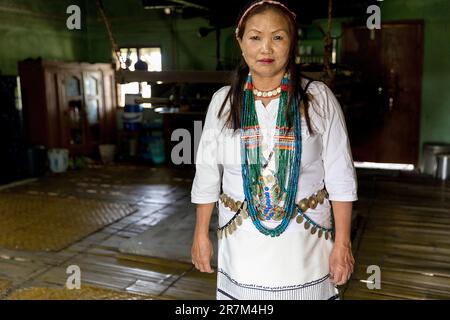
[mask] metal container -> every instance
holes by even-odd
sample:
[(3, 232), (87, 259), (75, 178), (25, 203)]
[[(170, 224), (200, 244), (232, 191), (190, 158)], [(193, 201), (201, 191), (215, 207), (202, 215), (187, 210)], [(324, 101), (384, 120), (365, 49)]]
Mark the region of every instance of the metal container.
[(425, 143), (423, 147), (423, 154), (421, 166), (421, 172), (429, 175), (436, 176), (437, 168), (437, 157), (436, 159), (437, 154), (450, 154), (450, 144), (440, 143)]
[(450, 154), (438, 154), (437, 157), (437, 169), (436, 176), (438, 179), (445, 180), (449, 179), (450, 175)]

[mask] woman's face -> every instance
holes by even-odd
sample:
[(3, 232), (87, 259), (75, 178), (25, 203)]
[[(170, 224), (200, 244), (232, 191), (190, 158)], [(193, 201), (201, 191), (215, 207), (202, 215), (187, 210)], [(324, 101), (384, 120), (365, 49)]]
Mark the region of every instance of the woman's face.
[(289, 52), (291, 43), (288, 24), (284, 16), (272, 10), (266, 10), (264, 12), (251, 16), (246, 23), (242, 39), (238, 39), (239, 44), (244, 55), (244, 58), (252, 74), (262, 77), (272, 77), (284, 73), (289, 59)]

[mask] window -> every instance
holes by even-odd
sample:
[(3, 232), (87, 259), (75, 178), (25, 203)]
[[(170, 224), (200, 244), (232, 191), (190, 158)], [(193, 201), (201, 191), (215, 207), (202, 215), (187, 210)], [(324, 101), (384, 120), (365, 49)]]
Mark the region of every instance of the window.
[[(120, 48), (120, 61), (116, 64), (123, 69), (127, 69), (125, 62), (129, 58), (130, 64), (128, 70), (135, 71), (135, 64), (140, 60), (146, 63), (148, 67), (146, 71), (162, 71), (162, 67), (161, 48), (157, 47), (128, 47), (124, 48)], [(131, 82), (133, 83), (121, 84), (118, 85), (119, 101), (119, 106), (125, 106), (125, 94), (141, 94), (143, 98), (151, 98), (151, 86), (146, 82)], [(143, 104), (144, 107), (150, 107), (152, 104)], [(118, 57), (114, 54), (116, 61)]]

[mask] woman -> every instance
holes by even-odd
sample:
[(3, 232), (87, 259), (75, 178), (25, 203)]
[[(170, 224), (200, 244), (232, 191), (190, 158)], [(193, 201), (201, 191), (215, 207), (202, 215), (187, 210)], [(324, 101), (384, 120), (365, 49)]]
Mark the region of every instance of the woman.
[(192, 262), (199, 271), (212, 273), (210, 262), (213, 253), (212, 244), (208, 234), (210, 219), (215, 203), (219, 204), (217, 299), (338, 299), (337, 285), (345, 284), (353, 271), (354, 261), (351, 250), (350, 234), (352, 202), (357, 200), (357, 184), (343, 114), (337, 101), (326, 85), (318, 81), (308, 82), (296, 73), (297, 28), (294, 14), (281, 3), (274, 1), (258, 1), (248, 7), (240, 17), (236, 30), (236, 37), (244, 57), (237, 69), (234, 82), (215, 93), (210, 104), (197, 154), (196, 173), (192, 189), (192, 202), (197, 204), (197, 219), (192, 248)]

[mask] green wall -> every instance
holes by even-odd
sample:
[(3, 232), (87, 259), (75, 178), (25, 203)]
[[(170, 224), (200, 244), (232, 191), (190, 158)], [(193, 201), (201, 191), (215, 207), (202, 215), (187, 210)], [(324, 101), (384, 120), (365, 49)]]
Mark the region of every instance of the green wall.
[[(17, 62), (28, 57), (36, 58), (41, 57), (48, 59), (71, 61), (84, 61), (88, 59), (87, 40), (87, 29), (84, 23), (81, 30), (69, 30), (66, 26), (66, 20), (68, 16), (65, 9), (72, 4), (78, 4), (83, 12), (85, 11), (84, 1), (62, 0), (0, 0), (0, 70), (2, 74), (11, 75), (17, 74)], [(82, 14), (82, 19), (86, 18)]]
[[(112, 62), (111, 45), (103, 21), (98, 13), (95, 1), (80, 0), (0, 0), (0, 70), (2, 74), (17, 74), (17, 62), (22, 59), (41, 57), (45, 59), (68, 61)], [(161, 10), (144, 10), (141, 0), (118, 1), (114, 0), (103, 0), (107, 16), (111, 22), (113, 32), (119, 46), (148, 45), (162, 46), (163, 56), (163, 69), (168, 70), (190, 69), (207, 70), (216, 69), (216, 42), (214, 31), (204, 38), (197, 37), (197, 30), (201, 27), (208, 27), (208, 21), (200, 18), (185, 20), (176, 15), (172, 17), (165, 16)], [(222, 64), (230, 66), (239, 55), (232, 36), (232, 28), (222, 30), (221, 43)], [(66, 26), (66, 8), (72, 4), (79, 5), (82, 11), (82, 30), (69, 30)]]
[(382, 20), (387, 21), (410, 19), (424, 19), (424, 57), (422, 87), (421, 134), (420, 132), (421, 147), (425, 142), (435, 141), (440, 142), (450, 143), (450, 38), (449, 34), (450, 28), (450, 0), (410, 0), (406, 1), (398, 0), (389, 0), (383, 2), (381, 7), (382, 15)]
[[(208, 27), (208, 21), (201, 18), (183, 19), (177, 15), (167, 16), (160, 10), (144, 10), (141, 0), (128, 0), (124, 6), (122, 2), (112, 0), (104, 0), (105, 11), (110, 21), (115, 39), (119, 46), (150, 45), (161, 46), (163, 55), (162, 64), (164, 70), (214, 70), (216, 65), (216, 47), (215, 32), (210, 33), (206, 38), (197, 37), (197, 30), (201, 27)], [(111, 46), (104, 25), (97, 12), (95, 4), (89, 3), (88, 8), (89, 13), (88, 32), (90, 59), (93, 62), (111, 62)], [(221, 42), (221, 57), (225, 65), (231, 65), (230, 59), (237, 58), (232, 37), (232, 30), (229, 28), (222, 31)]]
[[(17, 61), (28, 57), (70, 61), (111, 62), (111, 46), (103, 22), (100, 18), (94, 0), (0, 0), (0, 69), (3, 74), (17, 74)], [(448, 33), (450, 29), (450, 0), (388, 0), (381, 3), (382, 21), (422, 19), (425, 24), (421, 123), (420, 142), (437, 141), (450, 143), (450, 43)], [(119, 46), (147, 45), (161, 46), (163, 54), (163, 70), (186, 70), (191, 69), (212, 70), (216, 67), (215, 50), (215, 32), (202, 39), (195, 35), (199, 27), (208, 27), (208, 22), (200, 18), (184, 20), (177, 16), (172, 18), (164, 15), (161, 11), (143, 10), (141, 0), (103, 0), (115, 36)], [(221, 56), (223, 66), (232, 66), (240, 56), (233, 34), (233, 28), (222, 30), (221, 45)], [(82, 30), (67, 30), (66, 25), (66, 8), (71, 4), (78, 4), (82, 10)], [(310, 27), (309, 39), (304, 40), (303, 45), (312, 45), (316, 53), (323, 52), (320, 35)], [(335, 19), (332, 33), (336, 35), (340, 33), (340, 23), (346, 19)], [(326, 20), (315, 20), (316, 24), (326, 26)]]

